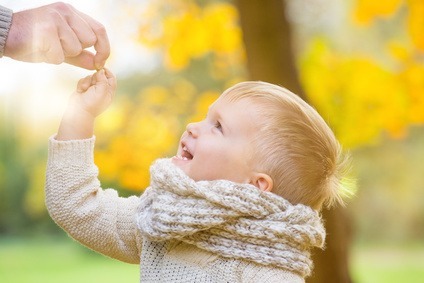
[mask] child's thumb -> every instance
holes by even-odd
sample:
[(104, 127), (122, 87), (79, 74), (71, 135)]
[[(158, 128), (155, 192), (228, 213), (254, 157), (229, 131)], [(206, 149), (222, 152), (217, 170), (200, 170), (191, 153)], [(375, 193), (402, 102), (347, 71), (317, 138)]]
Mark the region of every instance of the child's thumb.
[(79, 80), (77, 86), (77, 92), (81, 93), (86, 91), (91, 85), (91, 83), (92, 75), (88, 76)]

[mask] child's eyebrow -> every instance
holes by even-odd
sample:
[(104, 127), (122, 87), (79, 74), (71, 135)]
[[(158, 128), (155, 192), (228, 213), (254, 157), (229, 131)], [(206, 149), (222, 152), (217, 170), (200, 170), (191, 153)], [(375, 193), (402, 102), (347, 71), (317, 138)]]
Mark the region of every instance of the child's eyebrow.
[(214, 106), (213, 108), (214, 104), (214, 103), (210, 105), (209, 106), (207, 111), (207, 115), (210, 115), (208, 114), (212, 112), (210, 111), (214, 111)]
[(213, 112), (215, 116), (216, 116), (220, 119), (222, 119), (222, 115), (220, 115), (220, 114), (214, 107), (213, 108), (214, 104), (211, 104), (208, 108), (208, 114), (211, 112)]

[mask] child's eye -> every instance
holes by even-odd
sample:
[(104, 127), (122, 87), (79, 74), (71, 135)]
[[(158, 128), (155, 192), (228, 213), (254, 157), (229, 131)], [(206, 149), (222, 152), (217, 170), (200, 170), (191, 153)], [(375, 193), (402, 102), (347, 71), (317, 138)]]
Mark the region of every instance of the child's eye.
[(218, 121), (216, 121), (214, 127), (215, 125), (215, 129), (216, 128), (220, 131), (222, 132), (222, 127), (220, 122)]

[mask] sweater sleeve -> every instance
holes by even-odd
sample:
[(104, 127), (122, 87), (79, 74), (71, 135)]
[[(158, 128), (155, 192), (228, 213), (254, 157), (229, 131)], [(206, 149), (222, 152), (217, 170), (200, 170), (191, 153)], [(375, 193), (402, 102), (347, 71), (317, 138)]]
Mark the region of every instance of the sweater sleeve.
[(7, 8), (0, 5), (0, 58), (3, 56), (5, 44), (6, 44), (6, 41), (12, 21), (12, 19), (13, 11)]
[(72, 237), (84, 245), (96, 251), (108, 256), (125, 262), (134, 263), (140, 263), (141, 237), (137, 229), (136, 216), (139, 198), (135, 196), (124, 198), (119, 197), (116, 190), (108, 189), (102, 191), (98, 177), (98, 169), (94, 163), (94, 147), (95, 137), (86, 140), (66, 141), (58, 141), (51, 137), (49, 143), (46, 184), (46, 204), (49, 212), (54, 221), (60, 226)]

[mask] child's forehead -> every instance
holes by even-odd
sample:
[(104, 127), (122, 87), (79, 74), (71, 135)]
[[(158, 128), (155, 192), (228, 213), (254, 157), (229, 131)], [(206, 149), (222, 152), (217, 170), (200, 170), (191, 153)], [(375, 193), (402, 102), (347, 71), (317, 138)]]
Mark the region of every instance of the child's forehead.
[(231, 99), (226, 96), (221, 96), (209, 106), (208, 112), (217, 112), (218, 114), (231, 113), (241, 109), (244, 111), (261, 112), (261, 104), (254, 101), (253, 97), (240, 97), (236, 99)]
[(228, 108), (232, 109), (230, 107), (240, 103), (240, 101), (238, 98), (237, 100), (231, 99), (228, 97), (222, 95), (219, 97), (213, 102), (209, 105), (208, 110), (210, 112), (218, 109), (222, 111)]
[(263, 121), (262, 117), (262, 113), (259, 109), (258, 105), (249, 101), (249, 100), (245, 98), (231, 101), (224, 98), (218, 98), (215, 102), (210, 105), (209, 110), (207, 115), (212, 119), (217, 119), (228, 131), (227, 132), (237, 133), (241, 136), (248, 132), (249, 138), (251, 134), (251, 131), (262, 125)]
[(249, 95), (239, 96), (224, 93), (213, 103), (211, 105), (221, 103), (225, 104), (230, 105), (238, 104), (247, 102), (248, 103), (253, 103), (253, 97)]

